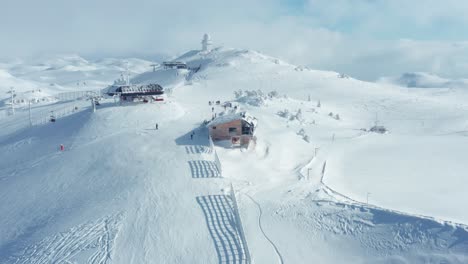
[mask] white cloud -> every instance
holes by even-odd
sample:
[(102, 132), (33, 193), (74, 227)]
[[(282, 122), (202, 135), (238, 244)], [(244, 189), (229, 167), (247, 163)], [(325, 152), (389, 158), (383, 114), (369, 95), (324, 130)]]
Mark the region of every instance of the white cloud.
[[(468, 2), (449, 0), (441, 2), (433, 0), (396, 1), (372, 0), (308, 0), (302, 12), (288, 13), (287, 1), (273, 0), (250, 1), (246, 0), (230, 1), (203, 0), (197, 1), (164, 1), (144, 0), (128, 1), (103, 0), (99, 1), (85, 0), (72, 2), (60, 0), (32, 1), (17, 0), (1, 4), (4, 13), (0, 18), (0, 30), (3, 40), (0, 44), (0, 57), (11, 56), (24, 56), (41, 53), (120, 54), (156, 54), (165, 53), (174, 54), (198, 48), (202, 34), (208, 32), (212, 34), (215, 43), (233, 47), (254, 49), (299, 64), (348, 73), (359, 78), (374, 79), (384, 75), (391, 75), (409, 71), (429, 71), (449, 77), (463, 77), (468, 70), (465, 62), (468, 56), (468, 44), (462, 41), (434, 40), (399, 40), (408, 37), (409, 28), (429, 30), (442, 21), (464, 25), (468, 24), (468, 19), (464, 15), (468, 7)], [(429, 38), (438, 38), (428, 30)]]

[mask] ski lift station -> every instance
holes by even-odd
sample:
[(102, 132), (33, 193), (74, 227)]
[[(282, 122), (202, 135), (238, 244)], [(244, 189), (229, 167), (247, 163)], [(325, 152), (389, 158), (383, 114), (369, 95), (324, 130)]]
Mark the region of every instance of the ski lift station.
[(151, 84), (139, 85), (128, 84), (124, 85), (114, 85), (110, 87), (107, 93), (110, 96), (119, 96), (121, 102), (136, 102), (141, 101), (145, 102), (154, 101), (163, 101), (162, 95), (164, 94), (164, 89), (158, 84)]
[(252, 140), (255, 141), (254, 133), (257, 125), (257, 119), (249, 115), (244, 112), (240, 113), (233, 113), (222, 115), (214, 119), (207, 124), (211, 138), (215, 141), (230, 140), (232, 146), (248, 146)]
[(186, 63), (178, 61), (166, 61), (162, 64), (165, 70), (166, 69), (188, 69), (188, 67)]

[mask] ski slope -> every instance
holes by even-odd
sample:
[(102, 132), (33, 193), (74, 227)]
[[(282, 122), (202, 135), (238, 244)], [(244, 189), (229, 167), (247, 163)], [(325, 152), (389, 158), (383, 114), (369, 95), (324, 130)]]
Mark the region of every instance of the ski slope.
[[(367, 83), (330, 72), (317, 71), (293, 65), (254, 51), (218, 48), (208, 53), (191, 51), (179, 57), (191, 67), (201, 67), (197, 73), (181, 70), (149, 69), (133, 76), (132, 83), (159, 82), (172, 91), (164, 103), (118, 105), (111, 99), (106, 100), (92, 113), (89, 101), (69, 101), (37, 106), (33, 110), (47, 111), (58, 107), (79, 106), (75, 112), (59, 118), (57, 122), (28, 126), (27, 112), (19, 109), (15, 117), (8, 117), (1, 121), (0, 148), (0, 263), (246, 263), (248, 258), (257, 263), (468, 263), (468, 216), (464, 211), (466, 196), (462, 149), (466, 148), (466, 91), (457, 89), (408, 89), (386, 84)], [(206, 129), (200, 124), (214, 114), (207, 101), (232, 101), (258, 119), (256, 148), (242, 149), (225, 148), (225, 142), (211, 148)], [(364, 131), (373, 125), (377, 122), (389, 129), (389, 134), (377, 134)], [(96, 81), (120, 77), (114, 71), (105, 71)], [(221, 115), (234, 110), (216, 106), (214, 112)], [(59, 83), (62, 74), (52, 73)], [(69, 83), (69, 75), (64, 75), (63, 83)], [(216, 164), (215, 152), (222, 166)], [(62, 143), (66, 151), (58, 151)], [(80, 59), (78, 65), (88, 65)]]

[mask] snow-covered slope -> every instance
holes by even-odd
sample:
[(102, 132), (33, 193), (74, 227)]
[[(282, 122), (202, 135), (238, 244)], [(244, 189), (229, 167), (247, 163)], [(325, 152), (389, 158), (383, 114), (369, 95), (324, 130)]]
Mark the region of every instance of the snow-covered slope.
[[(11, 118), (0, 134), (0, 245), (0, 263), (241, 263), (247, 248), (254, 263), (468, 263), (468, 215), (463, 211), (467, 197), (462, 188), (467, 185), (461, 153), (466, 146), (467, 124), (464, 113), (468, 108), (465, 90), (417, 89), (408, 90), (397, 86), (363, 82), (331, 72), (318, 71), (292, 65), (254, 51), (218, 48), (210, 52), (190, 51), (179, 58), (197, 71), (165, 70), (161, 68), (134, 76), (134, 83), (159, 82), (174, 90), (164, 103), (119, 105), (110, 100), (104, 101), (94, 114), (85, 102), (59, 102), (53, 106), (44, 106), (44, 110), (59, 106), (78, 105), (77, 111), (52, 123), (27, 128), (10, 125), (23, 120), (27, 113), (17, 113), (16, 119)], [(217, 101), (235, 100), (240, 109), (256, 117), (258, 121), (256, 148), (225, 148), (225, 143), (211, 148), (202, 121), (235, 110), (207, 104)], [(389, 130), (388, 134), (374, 134), (366, 131), (376, 123), (376, 114), (379, 123)], [(229, 191), (233, 185), (242, 222), (237, 219), (235, 203)], [(214, 150), (219, 158), (222, 170), (218, 169)], [(66, 151), (58, 151), (62, 143)]]
[(118, 59), (108, 58), (95, 61), (89, 61), (77, 55), (66, 55), (62, 56), (46, 56), (7, 66), (8, 71), (19, 78), (37, 82), (44, 83), (48, 85), (52, 84), (74, 90), (87, 89), (97, 89), (105, 86), (120, 77), (121, 73), (126, 71), (127, 65), (131, 76), (150, 70), (153, 63), (148, 61), (134, 58), (124, 59)]

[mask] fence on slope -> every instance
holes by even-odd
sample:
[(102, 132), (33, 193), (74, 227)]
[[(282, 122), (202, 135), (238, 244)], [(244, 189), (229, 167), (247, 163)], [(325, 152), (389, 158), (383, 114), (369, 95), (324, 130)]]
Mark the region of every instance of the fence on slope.
[[(238, 226), (239, 234), (243, 246), (245, 257), (245, 263), (251, 263), (251, 259), (246, 240), (240, 215), (237, 201), (234, 188), (231, 182), (230, 195), (230, 197), (232, 201), (233, 205), (233, 212), (236, 222)], [(218, 155), (215, 148), (213, 140), (211, 136), (209, 136), (209, 141), (211, 150), (214, 155), (214, 161), (221, 176), (222, 178), (222, 165)]]
[[(74, 105), (72, 106), (70, 105), (62, 107), (57, 107), (50, 110), (44, 111), (36, 110), (33, 108), (27, 109), (30, 107), (26, 104), (23, 104), (21, 108), (18, 109), (23, 112), (30, 111), (30, 114), (19, 117), (14, 116), (8, 121), (3, 124), (3, 128), (11, 127), (15, 127), (19, 129), (24, 128), (28, 126), (36, 126), (45, 124), (51, 121), (52, 117), (57, 119), (70, 115), (80, 110)], [(86, 100), (92, 97), (101, 96), (101, 90), (88, 90), (86, 91), (75, 91), (59, 93), (53, 96), (42, 97), (37, 99), (33, 102), (31, 101), (32, 106), (41, 102), (66, 102), (75, 101)]]
[(214, 153), (214, 161), (216, 165), (218, 170), (222, 177), (222, 168), (220, 160), (218, 155), (214, 146), (214, 143), (211, 136), (209, 136), (209, 138), (210, 148), (212, 149), (212, 153)]

